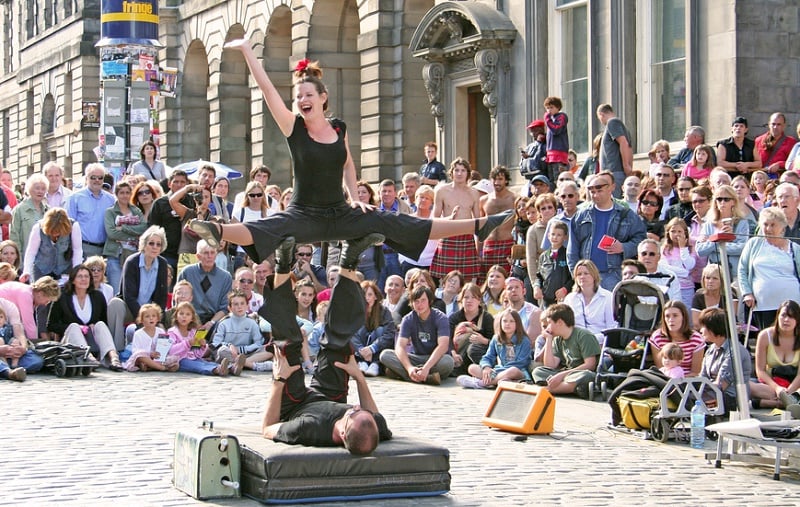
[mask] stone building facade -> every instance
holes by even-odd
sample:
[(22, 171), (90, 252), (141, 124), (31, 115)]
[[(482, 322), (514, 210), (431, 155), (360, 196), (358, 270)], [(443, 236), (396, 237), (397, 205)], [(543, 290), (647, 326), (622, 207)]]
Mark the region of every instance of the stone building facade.
[[(364, 180), (395, 179), (420, 166), (424, 142), (437, 140), (442, 161), (465, 155), (485, 175), (495, 163), (516, 167), (519, 146), (527, 143), (525, 125), (542, 114), (545, 96), (562, 96), (569, 117), (571, 145), (581, 154), (588, 153), (592, 137), (601, 130), (593, 111), (599, 103), (610, 102), (633, 134), (635, 151), (643, 155), (654, 141), (664, 138), (679, 148), (686, 125), (704, 125), (710, 141), (728, 136), (730, 120), (739, 114), (750, 118), (751, 138), (761, 133), (770, 113), (782, 110), (793, 133), (800, 116), (800, 0), (762, 0), (758, 9), (736, 0), (462, 0), (243, 0), (233, 1), (167, 0), (160, 3), (160, 65), (179, 69), (177, 95), (164, 100), (159, 114), (162, 154), (169, 165), (204, 157), (245, 171), (262, 162), (274, 169), (274, 181), (282, 186), (291, 183), (287, 148), (239, 54), (223, 48), (225, 41), (247, 36), (289, 104), (292, 99), (290, 68), (302, 57), (321, 61), (330, 94), (331, 113), (347, 121), (352, 151)], [(3, 26), (0, 57), (0, 161), (22, 178), (53, 158), (75, 175), (94, 157), (98, 129), (81, 128), (81, 101), (98, 100), (100, 87), (96, 43), (100, 36), (100, 0), (0, 0)]]

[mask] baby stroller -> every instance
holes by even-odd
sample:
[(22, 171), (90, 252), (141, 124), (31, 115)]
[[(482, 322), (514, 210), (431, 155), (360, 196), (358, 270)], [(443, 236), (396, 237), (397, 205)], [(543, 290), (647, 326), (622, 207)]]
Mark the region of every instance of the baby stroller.
[[(589, 385), (589, 399), (593, 399), (595, 393), (599, 390), (604, 401), (608, 400), (609, 392), (618, 386), (632, 368), (644, 369), (648, 352), (648, 338), (654, 329), (660, 327), (663, 308), (667, 298), (661, 287), (646, 279), (648, 275), (640, 275), (644, 277), (619, 282), (613, 290), (614, 316), (621, 327), (603, 331), (605, 337), (601, 350), (595, 381)], [(651, 276), (665, 279), (665, 275), (657, 273)]]
[(95, 369), (99, 367), (99, 363), (91, 357), (89, 348), (71, 344), (52, 341), (45, 341), (37, 344), (35, 350), (44, 360), (43, 368), (54, 372), (57, 377), (69, 377), (81, 375), (88, 377)]

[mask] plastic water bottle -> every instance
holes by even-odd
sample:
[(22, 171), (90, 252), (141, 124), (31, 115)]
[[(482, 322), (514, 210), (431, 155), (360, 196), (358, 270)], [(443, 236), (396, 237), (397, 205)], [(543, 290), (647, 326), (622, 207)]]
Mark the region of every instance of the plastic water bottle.
[(705, 410), (701, 401), (697, 400), (691, 412), (691, 427), (690, 444), (692, 448), (699, 449), (704, 448), (705, 434)]

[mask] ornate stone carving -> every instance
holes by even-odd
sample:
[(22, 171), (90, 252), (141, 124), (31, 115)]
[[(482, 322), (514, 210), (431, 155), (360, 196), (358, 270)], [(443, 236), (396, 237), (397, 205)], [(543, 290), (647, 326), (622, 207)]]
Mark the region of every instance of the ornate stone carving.
[(444, 127), (444, 112), (441, 104), (443, 83), (445, 71), (443, 64), (438, 62), (427, 63), (423, 68), (423, 80), (431, 105), (431, 113), (436, 120), (437, 125), (440, 130)]
[(449, 39), (455, 43), (461, 43), (463, 39), (461, 20), (461, 16), (460, 16), (454, 12), (445, 12), (440, 16), (439, 20), (446, 29), (450, 37)]
[(475, 66), (478, 71), (481, 83), (481, 90), (483, 94), (483, 104), (489, 111), (492, 118), (496, 118), (496, 112), (498, 100), (496, 88), (497, 88), (497, 66), (499, 58), (498, 50), (492, 49), (485, 49), (477, 52), (474, 58)]

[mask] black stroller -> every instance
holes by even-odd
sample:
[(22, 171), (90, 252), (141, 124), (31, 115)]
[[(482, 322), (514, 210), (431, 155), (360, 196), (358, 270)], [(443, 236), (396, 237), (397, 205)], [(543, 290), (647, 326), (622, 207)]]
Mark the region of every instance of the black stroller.
[(49, 371), (53, 371), (57, 377), (69, 377), (81, 375), (86, 377), (90, 376), (93, 371), (99, 367), (99, 363), (91, 357), (90, 351), (88, 347), (82, 347), (77, 345), (52, 341), (45, 341), (37, 344), (35, 350), (44, 360), (43, 368)]
[[(643, 274), (636, 278), (619, 282), (613, 290), (614, 316), (620, 327), (603, 331), (605, 337), (601, 350), (595, 381), (589, 385), (589, 399), (593, 399), (595, 393), (599, 390), (604, 401), (608, 400), (609, 393), (624, 380), (631, 369), (645, 369), (648, 352), (648, 338), (654, 329), (660, 327), (663, 308), (667, 298), (662, 288), (647, 279), (648, 275)], [(664, 280), (666, 275), (656, 273), (649, 276)]]

